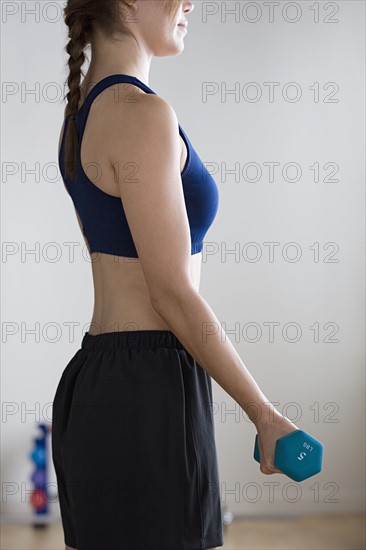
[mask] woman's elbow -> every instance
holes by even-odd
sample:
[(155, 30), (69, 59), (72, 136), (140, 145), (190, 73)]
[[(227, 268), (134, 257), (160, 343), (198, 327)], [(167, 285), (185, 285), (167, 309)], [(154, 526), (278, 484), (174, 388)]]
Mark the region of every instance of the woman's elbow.
[(186, 282), (185, 284), (162, 286), (149, 293), (152, 307), (159, 313), (171, 307), (172, 303), (176, 306), (187, 303), (190, 297), (197, 293), (196, 291), (190, 282)]

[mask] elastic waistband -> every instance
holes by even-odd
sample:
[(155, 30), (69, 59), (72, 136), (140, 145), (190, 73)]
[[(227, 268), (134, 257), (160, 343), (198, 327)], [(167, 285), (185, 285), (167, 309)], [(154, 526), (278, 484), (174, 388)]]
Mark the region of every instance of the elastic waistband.
[(183, 350), (185, 349), (183, 345), (172, 331), (166, 330), (148, 329), (150, 330), (119, 331), (103, 333), (92, 335), (85, 331), (82, 341), (82, 349), (92, 350), (107, 349), (120, 349), (124, 348), (147, 349), (155, 349), (160, 347), (167, 348), (175, 348)]

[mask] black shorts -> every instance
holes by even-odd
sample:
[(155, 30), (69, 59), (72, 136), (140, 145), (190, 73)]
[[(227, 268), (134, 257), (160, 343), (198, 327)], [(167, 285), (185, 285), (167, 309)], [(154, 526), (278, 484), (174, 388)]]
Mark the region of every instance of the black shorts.
[(59, 500), (65, 544), (81, 550), (200, 550), (223, 545), (223, 534), (218, 467), (214, 430), (211, 377), (193, 358), (172, 331), (152, 329), (103, 333), (98, 335), (84, 334), (82, 345), (64, 369), (54, 397), (52, 424), (52, 456), (57, 478)]

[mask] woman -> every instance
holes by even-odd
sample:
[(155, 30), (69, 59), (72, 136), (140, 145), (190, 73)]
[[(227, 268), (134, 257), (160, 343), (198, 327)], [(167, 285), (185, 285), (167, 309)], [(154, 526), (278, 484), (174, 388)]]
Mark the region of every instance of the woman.
[[(178, 55), (184, 48), (185, 26), (193, 9), (192, 1), (138, 0), (129, 3), (125, 0), (68, 0), (64, 13), (70, 39), (66, 49), (69, 55), (68, 100), (59, 145), (59, 160), (62, 177), (72, 202), (91, 257), (95, 296), (94, 310), (89, 331), (84, 334), (81, 346), (62, 373), (53, 403), (52, 454), (57, 478), (66, 549), (91, 550), (185, 550), (212, 549), (223, 545), (218, 468), (214, 431), (211, 376), (235, 399), (258, 429), (261, 460), (260, 471), (268, 475), (277, 472), (273, 460), (276, 439), (297, 428), (272, 407), (244, 365), (230, 341), (225, 336), (213, 311), (199, 293), (203, 240), (218, 210), (218, 189), (181, 126), (171, 105), (147, 85), (152, 56)], [(86, 44), (91, 44), (92, 58), (84, 80), (80, 82)]]

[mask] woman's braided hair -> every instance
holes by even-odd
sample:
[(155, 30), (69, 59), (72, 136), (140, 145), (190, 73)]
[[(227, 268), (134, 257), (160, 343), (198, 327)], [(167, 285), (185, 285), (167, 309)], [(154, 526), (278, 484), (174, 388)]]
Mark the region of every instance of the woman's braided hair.
[[(65, 116), (68, 122), (65, 137), (64, 157), (65, 175), (68, 179), (75, 180), (77, 171), (78, 132), (75, 119), (81, 96), (81, 76), (85, 76), (82, 68), (86, 58), (84, 51), (86, 47), (90, 42), (92, 31), (97, 28), (104, 32), (106, 36), (118, 34), (134, 36), (124, 24), (123, 10), (127, 10), (128, 21), (136, 21), (132, 16), (136, 13), (134, 9), (136, 0), (68, 0), (64, 12), (64, 20), (69, 30), (68, 33), (69, 41), (64, 49), (69, 56), (67, 63), (69, 74), (65, 83), (70, 91), (64, 97), (67, 101)], [(173, 18), (178, 10), (181, 0), (163, 0), (162, 7), (169, 10)]]

